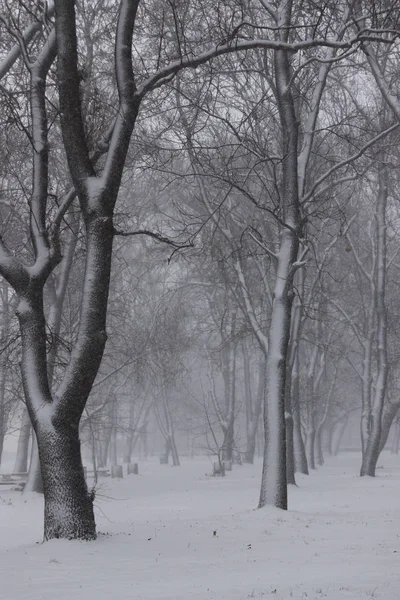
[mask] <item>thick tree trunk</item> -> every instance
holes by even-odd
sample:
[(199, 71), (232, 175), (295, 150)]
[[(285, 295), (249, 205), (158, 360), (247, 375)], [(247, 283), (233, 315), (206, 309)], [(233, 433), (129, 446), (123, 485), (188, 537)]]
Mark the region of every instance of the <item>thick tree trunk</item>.
[(37, 427), (40, 459), (42, 468), (45, 503), (45, 521), (44, 540), (58, 538), (91, 540), (96, 538), (96, 532), (93, 509), (93, 499), (89, 493), (85, 479), (82, 463), (80, 443), (78, 429), (65, 423), (55, 426), (39, 423)]
[(16, 458), (14, 468), (14, 473), (24, 473), (28, 471), (28, 459), (29, 445), (31, 429), (31, 425), (30, 421), (29, 414), (25, 405), (24, 406), (21, 418), (21, 424), (18, 442)]
[[(81, 413), (70, 407), (67, 419), (52, 398), (50, 391), (47, 370), (45, 340), (45, 321), (43, 307), (42, 288), (32, 287), (28, 296), (20, 301), (17, 312), (20, 323), (22, 338), (22, 351), (21, 368), (25, 394), (32, 424), (35, 431), (38, 445), (45, 503), (44, 540), (54, 537), (85, 539), (94, 539), (96, 535), (92, 501), (88, 492), (81, 459), (79, 435), (79, 422)], [(75, 389), (75, 400), (81, 400)]]
[[(281, 247), (282, 257), (282, 269), (278, 269), (276, 286), (271, 318), (269, 351), (266, 370), (266, 389), (264, 409), (264, 450), (262, 478), (259, 504), (260, 508), (270, 503), (278, 508), (287, 509), (286, 443), (285, 418), (285, 382), (286, 366), (285, 361), (289, 334), (290, 318), (290, 303), (285, 288), (287, 284), (289, 264), (292, 256), (289, 252), (291, 245), (291, 240), (287, 239), (288, 246), (283, 242)], [(284, 232), (282, 236), (288, 236), (288, 232)], [(284, 257), (285, 252), (289, 254)]]

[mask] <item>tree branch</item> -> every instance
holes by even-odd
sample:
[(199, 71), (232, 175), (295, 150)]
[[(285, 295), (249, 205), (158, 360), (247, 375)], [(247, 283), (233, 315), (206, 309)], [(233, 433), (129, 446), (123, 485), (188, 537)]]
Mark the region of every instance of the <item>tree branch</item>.
[(191, 240), (182, 243), (176, 242), (170, 238), (164, 236), (160, 233), (145, 229), (141, 230), (137, 230), (129, 232), (114, 229), (114, 235), (124, 237), (132, 237), (138, 235), (145, 235), (157, 240), (158, 241), (166, 244), (176, 249), (193, 248), (195, 244)]

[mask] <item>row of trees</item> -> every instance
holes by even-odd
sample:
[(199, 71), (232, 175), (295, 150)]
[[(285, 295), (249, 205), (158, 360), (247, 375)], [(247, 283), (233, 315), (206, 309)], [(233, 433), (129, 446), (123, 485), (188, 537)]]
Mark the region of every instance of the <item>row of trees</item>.
[[(92, 493), (87, 488), (82, 465), (79, 429), (95, 428), (94, 419), (107, 405), (114, 448), (117, 404), (111, 398), (126, 393), (143, 400), (144, 415), (151, 400), (159, 426), (176, 464), (179, 459), (174, 437), (174, 390), (191, 360), (198, 361), (198, 381), (188, 393), (205, 414), (209, 433), (221, 429), (212, 439), (228, 461), (236, 451), (235, 422), (244, 404), (248, 461), (253, 457), (258, 420), (263, 411), (264, 451), (260, 503), (287, 509), (287, 484), (295, 482), (295, 468), (304, 472), (317, 461), (321, 462), (322, 432), (330, 437), (362, 399), (363, 474), (373, 475), (384, 438), (396, 414), (396, 334), (388, 335), (388, 324), (396, 313), (397, 132), (400, 109), (396, 95), (399, 9), (394, 2), (347, 0), (319, 5), (304, 0), (205, 2), (123, 0), (119, 3), (55, 0), (54, 6), (34, 1), (30, 7), (16, 0), (2, 5), (0, 61), (1, 93), (1, 211), (0, 272), (5, 281), (2, 298), (3, 350), (1, 424), (10, 420), (10, 397), (20, 389), (13, 356), (20, 356), (23, 395), (39, 449), (31, 459), (40, 468), (45, 500), (45, 537), (96, 538)], [(166, 245), (170, 253), (169, 268), (160, 265), (142, 235)], [(112, 335), (106, 352), (106, 318)], [(140, 428), (133, 411), (131, 431)], [(11, 318), (16, 309), (19, 330)]]

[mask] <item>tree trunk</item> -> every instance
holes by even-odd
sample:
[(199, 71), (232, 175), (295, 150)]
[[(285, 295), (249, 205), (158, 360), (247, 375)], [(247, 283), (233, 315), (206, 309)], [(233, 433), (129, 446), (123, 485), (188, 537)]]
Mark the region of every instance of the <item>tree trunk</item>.
[(347, 414), (341, 422), (334, 445), (334, 450), (333, 452), (334, 456), (337, 456), (339, 452), (344, 433), (346, 429), (348, 421), (348, 416)]
[(315, 460), (315, 443), (316, 433), (315, 429), (312, 428), (307, 431), (306, 446), (308, 468), (315, 470), (316, 469)]
[(110, 442), (109, 449), (110, 447), (110, 462), (111, 466), (116, 466), (118, 465), (117, 454), (117, 431), (115, 426), (112, 427)]
[(26, 493), (33, 492), (43, 494), (43, 484), (41, 471), (41, 467), (39, 457), (36, 434), (34, 430), (32, 432), (32, 441), (31, 456), (28, 475), (27, 481), (23, 491), (24, 495)]
[(400, 424), (396, 422), (395, 431), (391, 453), (394, 454), (399, 454), (400, 439)]
[(163, 406), (163, 410), (165, 419), (166, 427), (164, 428), (160, 422), (162, 432), (166, 438), (166, 457), (168, 462), (169, 451), (171, 453), (173, 462), (173, 466), (180, 466), (180, 462), (174, 435), (174, 426), (167, 391), (164, 384), (163, 387), (162, 394)]
[(7, 348), (10, 329), (10, 324), (9, 289), (8, 284), (4, 281), (2, 281), (2, 298), (1, 333), (1, 340), (6, 346), (0, 354), (0, 465), (3, 451), (4, 441), (7, 430), (8, 415), (6, 411), (6, 380), (8, 372), (7, 365), (8, 355)]
[(112, 467), (118, 465), (117, 446), (117, 425), (118, 421), (117, 402), (115, 398), (112, 402), (112, 425), (110, 443), (110, 463)]
[(233, 419), (231, 419), (225, 431), (223, 443), (221, 449), (222, 461), (228, 461), (232, 462), (233, 458), (234, 438), (233, 423)]
[(392, 426), (394, 420), (400, 408), (400, 403), (389, 403), (387, 406), (382, 418), (381, 435), (380, 445), (379, 449), (379, 453), (381, 453), (385, 446), (387, 442), (390, 430)]
[(253, 427), (252, 426), (252, 431), (248, 432), (247, 439), (246, 448), (244, 458), (244, 462), (248, 464), (254, 464), (254, 460), (256, 447), (256, 441), (257, 429)]
[(107, 466), (108, 461), (109, 451), (112, 434), (112, 427), (108, 427), (106, 433), (106, 434), (100, 442), (99, 447), (100, 445), (100, 455), (98, 461), (99, 467), (103, 468)]
[(333, 439), (334, 435), (335, 427), (332, 423), (329, 422), (326, 431), (327, 431), (326, 440), (326, 450), (329, 456), (333, 456)]
[(308, 475), (309, 474), (305, 447), (301, 427), (300, 403), (299, 382), (299, 357), (297, 352), (295, 360), (295, 367), (292, 379), (292, 404), (293, 416), (294, 432), (293, 430), (294, 445), (295, 467), (297, 472)]
[(244, 463), (253, 464), (255, 455), (257, 431), (262, 410), (265, 390), (265, 369), (266, 365), (264, 352), (260, 358), (258, 368), (258, 384), (256, 397), (254, 403), (251, 387), (251, 381), (250, 362), (247, 349), (243, 344), (244, 368), (244, 376), (246, 400), (246, 448), (244, 458)]
[(386, 281), (386, 237), (387, 233), (386, 222), (386, 211), (388, 191), (388, 177), (384, 162), (385, 158), (382, 152), (378, 166), (379, 188), (375, 217), (376, 225), (376, 287), (377, 347), (377, 376), (373, 406), (370, 416), (370, 426), (367, 444), (364, 453), (360, 472), (360, 476), (375, 476), (376, 465), (379, 457), (381, 434), (382, 417), (386, 391), (388, 372), (387, 341)]
[(173, 434), (170, 439), (171, 455), (172, 453), (173, 466), (180, 466), (180, 462), (178, 453), (175, 438)]
[(134, 417), (135, 411), (135, 404), (131, 399), (129, 410), (129, 421), (128, 430), (125, 441), (124, 456), (123, 462), (127, 464), (131, 463), (131, 458), (133, 446), (133, 441), (135, 433), (135, 421)]
[(316, 463), (321, 467), (324, 463), (323, 449), (322, 442), (323, 426), (319, 426), (317, 429), (315, 437), (315, 457)]
[(29, 415), (26, 406), (24, 406), (21, 418), (21, 424), (18, 442), (16, 458), (14, 468), (14, 473), (24, 473), (28, 471), (28, 459), (29, 445), (31, 429), (31, 425)]
[(4, 440), (5, 436), (4, 431), (4, 419), (3, 412), (4, 412), (2, 407), (0, 407), (0, 466), (1, 464), (2, 456), (4, 445)]
[[(297, 157), (298, 147), (298, 123), (291, 91), (291, 71), (288, 52), (276, 49), (274, 56), (276, 91), (281, 128), (282, 154), (280, 191), (281, 215), (280, 244), (276, 259), (276, 276), (268, 338), (269, 346), (266, 369), (266, 389), (264, 411), (264, 431), (265, 443), (259, 507), (269, 504), (287, 510), (286, 443), (285, 418), (285, 400), (287, 363), (293, 293), (294, 264), (297, 260), (299, 244), (299, 207)], [(287, 41), (290, 27), (292, 0), (285, 0), (279, 7), (280, 40)]]
[(45, 503), (45, 521), (44, 540), (58, 538), (91, 540), (96, 538), (96, 533), (93, 509), (93, 497), (89, 494), (82, 464), (81, 451), (78, 428), (63, 423), (57, 426), (39, 424), (37, 425), (40, 460), (42, 468)]
[(171, 441), (169, 437), (167, 436), (165, 439), (164, 451), (163, 460), (163, 464), (168, 464), (169, 460), (169, 456), (171, 451)]
[(292, 370), (289, 362), (287, 366), (286, 379), (285, 412), (286, 444), (286, 470), (287, 484), (296, 485), (295, 474), (294, 442), (294, 423), (291, 402), (291, 398), (292, 378), (291, 376)]

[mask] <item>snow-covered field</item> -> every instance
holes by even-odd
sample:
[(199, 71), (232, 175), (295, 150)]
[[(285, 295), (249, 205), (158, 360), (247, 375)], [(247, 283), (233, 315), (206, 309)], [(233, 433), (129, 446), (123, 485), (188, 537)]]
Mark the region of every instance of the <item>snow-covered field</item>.
[(15, 492), (0, 491), (0, 600), (244, 600), (250, 598), (329, 600), (400, 599), (400, 458), (383, 454), (378, 478), (358, 478), (360, 457), (356, 454), (346, 454), (334, 459), (309, 477), (297, 477), (300, 487), (290, 490), (290, 512), (269, 508), (256, 511), (261, 465), (238, 467), (223, 479), (208, 477), (212, 464), (206, 459), (184, 460), (181, 468), (165, 467), (151, 461), (140, 463), (141, 474), (120, 481), (101, 479), (96, 501), (99, 541), (89, 543), (58, 541), (41, 544), (42, 520), (42, 499), (34, 495), (25, 499)]

